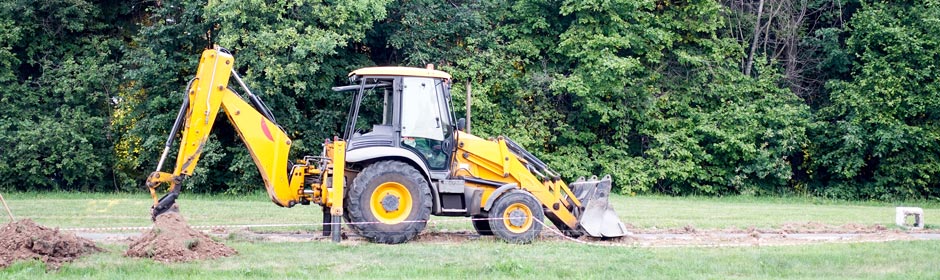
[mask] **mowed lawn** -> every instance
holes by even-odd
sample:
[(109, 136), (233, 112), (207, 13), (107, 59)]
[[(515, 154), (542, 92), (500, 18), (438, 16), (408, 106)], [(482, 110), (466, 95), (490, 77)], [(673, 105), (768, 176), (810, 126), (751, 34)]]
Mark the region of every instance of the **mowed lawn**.
[[(79, 278), (104, 279), (164, 279), (168, 277), (194, 279), (291, 278), (347, 278), (524, 279), (766, 279), (791, 278), (836, 279), (940, 279), (940, 241), (924, 241), (848, 244), (825, 244), (771, 247), (707, 248), (647, 248), (591, 246), (561, 241), (540, 241), (526, 245), (510, 245), (489, 238), (457, 243), (416, 243), (389, 245), (347, 242), (339, 245), (327, 242), (277, 243), (222, 240), (228, 245), (238, 250), (240, 255), (222, 259), (176, 264), (165, 264), (122, 257), (125, 245), (105, 244), (109, 252), (84, 257), (53, 272), (48, 272), (36, 261), (18, 263), (0, 271), (0, 279)], [(614, 196), (611, 201), (623, 221), (640, 228), (669, 228), (689, 225), (699, 228), (776, 227), (786, 223), (816, 222), (830, 224), (893, 224), (894, 206), (919, 206), (925, 208), (928, 226), (936, 228), (930, 218), (940, 216), (940, 207), (934, 202), (883, 203), (830, 201), (807, 198), (764, 198), (742, 197), (714, 198), (686, 197), (636, 197)], [(30, 218), (46, 226), (67, 228), (92, 227), (148, 226), (150, 199), (146, 194), (4, 193), (17, 218)], [(290, 209), (280, 208), (269, 202), (263, 193), (239, 197), (194, 195), (184, 195), (180, 200), (182, 212), (192, 225), (287, 224), (316, 224), (321, 219), (318, 206), (298, 206)], [(428, 230), (470, 229), (469, 222), (462, 218), (436, 217)], [(310, 225), (295, 228), (314, 230)]]
[(36, 261), (19, 263), (0, 271), (0, 279), (82, 278), (97, 279), (232, 279), (260, 278), (407, 279), (769, 279), (792, 278), (827, 279), (937, 279), (940, 275), (940, 262), (936, 257), (940, 249), (940, 242), (931, 241), (767, 247), (717, 248), (661, 248), (593, 247), (570, 243), (538, 242), (526, 245), (511, 245), (491, 240), (479, 240), (456, 244), (417, 243), (397, 245), (362, 244), (356, 245), (337, 245), (326, 242), (288, 243), (263, 243), (225, 242), (240, 252), (237, 256), (220, 259), (188, 263), (166, 264), (145, 260), (124, 258), (120, 254), (127, 248), (117, 245), (104, 246), (111, 252), (86, 256), (53, 272), (45, 272), (43, 266)]
[[(686, 226), (705, 229), (745, 228), (749, 227), (774, 228), (787, 223), (815, 222), (834, 225), (853, 224), (871, 225), (879, 224), (891, 227), (894, 223), (895, 206), (915, 206), (924, 208), (928, 228), (937, 228), (940, 220), (930, 217), (940, 217), (940, 202), (850, 202), (798, 197), (789, 198), (739, 197), (708, 198), (704, 197), (629, 196), (613, 195), (610, 201), (623, 222), (638, 228), (680, 228)], [(32, 193), (12, 193), (4, 195), (17, 218), (30, 218), (38, 223), (52, 227), (72, 228), (85, 227), (137, 227), (150, 225), (150, 207), (152, 200), (148, 193), (130, 194)], [(317, 224), (321, 222), (321, 208), (316, 205), (299, 205), (292, 208), (284, 208), (274, 205), (263, 192), (242, 196), (183, 194), (178, 201), (181, 211), (191, 225)], [(472, 230), (468, 219), (459, 217), (432, 217), (431, 228)]]

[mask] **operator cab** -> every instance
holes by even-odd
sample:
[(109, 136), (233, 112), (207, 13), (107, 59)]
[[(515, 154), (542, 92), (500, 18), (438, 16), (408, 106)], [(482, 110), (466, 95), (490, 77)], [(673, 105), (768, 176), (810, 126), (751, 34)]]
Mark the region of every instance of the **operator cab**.
[(333, 91), (350, 91), (355, 93), (349, 112), (343, 138), (347, 140), (347, 151), (375, 147), (387, 147), (404, 149), (416, 156), (427, 169), (432, 177), (446, 176), (454, 147), (454, 131), (456, 122), (450, 108), (449, 84), (451, 76), (443, 71), (406, 67), (371, 67), (355, 70), (349, 74), (350, 86), (334, 87)]

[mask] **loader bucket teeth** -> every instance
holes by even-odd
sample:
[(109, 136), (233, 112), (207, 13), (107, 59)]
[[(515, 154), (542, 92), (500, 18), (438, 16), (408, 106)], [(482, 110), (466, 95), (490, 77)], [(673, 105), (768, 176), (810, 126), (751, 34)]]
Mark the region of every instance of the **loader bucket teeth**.
[(584, 207), (584, 210), (579, 218), (579, 222), (581, 227), (586, 234), (593, 237), (619, 237), (630, 234), (626, 227), (620, 220), (610, 205), (608, 199), (612, 188), (611, 177), (608, 175), (599, 180), (593, 175), (590, 180), (586, 180), (582, 177), (569, 185), (575, 195), (581, 202)]

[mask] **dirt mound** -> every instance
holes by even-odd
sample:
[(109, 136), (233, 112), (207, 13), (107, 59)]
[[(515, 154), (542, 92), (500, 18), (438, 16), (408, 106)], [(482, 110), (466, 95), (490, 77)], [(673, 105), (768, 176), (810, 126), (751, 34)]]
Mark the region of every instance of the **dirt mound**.
[(191, 229), (183, 218), (178, 213), (169, 213), (158, 216), (152, 229), (143, 233), (139, 239), (131, 243), (129, 248), (125, 253), (125, 257), (150, 258), (162, 262), (179, 262), (223, 257), (238, 254), (235, 250), (211, 239), (207, 234)]
[(56, 269), (64, 262), (70, 261), (85, 254), (103, 251), (95, 245), (95, 243), (87, 239), (78, 237), (71, 233), (61, 232), (57, 229), (52, 229), (38, 225), (29, 218), (15, 222), (6, 224), (0, 231), (0, 268), (5, 267), (17, 260), (37, 259), (47, 264), (48, 269)]

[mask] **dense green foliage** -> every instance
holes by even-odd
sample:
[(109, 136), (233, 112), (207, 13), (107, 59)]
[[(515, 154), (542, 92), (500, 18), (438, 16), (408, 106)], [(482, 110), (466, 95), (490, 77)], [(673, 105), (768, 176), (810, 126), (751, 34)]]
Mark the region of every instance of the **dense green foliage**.
[(120, 18), (127, 11), (112, 6), (111, 0), (98, 4), (81, 1), (4, 1), (0, 3), (0, 69), (0, 130), (4, 131), (0, 136), (0, 180), (5, 188), (32, 189), (115, 189), (110, 170), (116, 156), (109, 152), (118, 137), (110, 128), (110, 121), (113, 110), (112, 96), (118, 93), (121, 82), (120, 51), (124, 25), (108, 24), (108, 20)]
[[(617, 188), (624, 193), (707, 194), (806, 194), (845, 198), (883, 199), (940, 197), (940, 141), (938, 85), (940, 45), (940, 3), (936, 1), (757, 1), (673, 0), (613, 1), (583, 0), (390, 1), (376, 0), (338, 1), (160, 1), (147, 3), (3, 0), (0, 7), (0, 126), (6, 133), (0, 136), (0, 189), (137, 189), (155, 164), (201, 49), (211, 41), (231, 50), (248, 85), (271, 106), (278, 122), (296, 141), (295, 155), (318, 153), (321, 139), (340, 133), (349, 97), (329, 91), (329, 87), (343, 84), (347, 71), (369, 65), (421, 66), (430, 62), (454, 75), (454, 104), (463, 104), (465, 83), (472, 84), (472, 132), (481, 136), (509, 135), (570, 179), (593, 174), (612, 174)], [(245, 192), (261, 185), (253, 164), (232, 128), (222, 118), (188, 187), (204, 192)]]
[(814, 142), (817, 154), (814, 169), (819, 172), (819, 178), (833, 185), (820, 188), (823, 193), (846, 197), (937, 197), (940, 193), (937, 187), (940, 173), (940, 83), (940, 43), (935, 36), (940, 33), (940, 1), (912, 2), (906, 5), (878, 3), (864, 5), (849, 23), (850, 33), (846, 41), (845, 52), (855, 54), (851, 78), (831, 80), (827, 85), (831, 93), (830, 104), (818, 112), (818, 118), (825, 122)]

